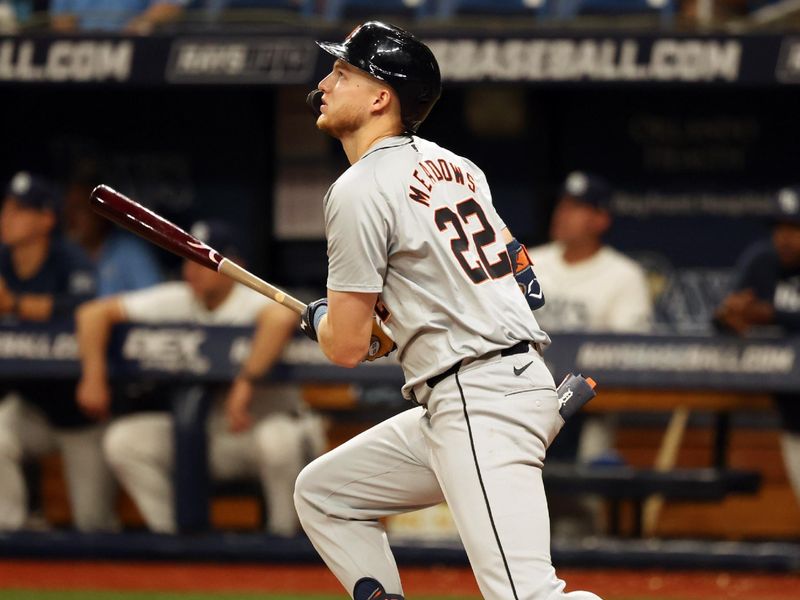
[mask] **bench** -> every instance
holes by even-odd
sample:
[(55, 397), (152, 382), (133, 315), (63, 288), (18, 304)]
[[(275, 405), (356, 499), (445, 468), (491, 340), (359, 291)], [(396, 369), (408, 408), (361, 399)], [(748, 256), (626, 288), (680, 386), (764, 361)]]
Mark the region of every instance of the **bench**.
[(632, 503), (634, 515), (634, 536), (641, 537), (645, 530), (644, 507), (647, 500), (656, 497), (672, 500), (699, 501), (720, 501), (730, 494), (739, 493), (745, 494), (758, 492), (761, 482), (761, 474), (755, 471), (735, 469), (703, 468), (675, 468), (668, 470), (637, 468), (626, 466), (613, 466), (591, 467), (570, 464), (550, 463), (545, 466), (543, 477), (546, 490), (550, 493), (564, 493), (597, 494), (609, 500), (610, 508), (609, 533), (613, 535), (621, 535), (621, 505), (627, 501)]

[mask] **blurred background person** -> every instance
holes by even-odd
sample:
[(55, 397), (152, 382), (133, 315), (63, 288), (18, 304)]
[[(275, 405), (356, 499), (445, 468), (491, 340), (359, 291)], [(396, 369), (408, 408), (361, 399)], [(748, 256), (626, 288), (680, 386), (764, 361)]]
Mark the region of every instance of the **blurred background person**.
[(146, 35), (152, 32), (156, 27), (180, 19), (189, 0), (51, 0), (50, 11), (52, 29), (59, 32), (79, 31), (119, 31), (127, 33)]
[[(561, 188), (551, 221), (549, 243), (528, 249), (545, 298), (545, 305), (536, 311), (537, 320), (547, 333), (570, 332), (596, 332), (643, 333), (649, 330), (653, 312), (653, 306), (644, 271), (635, 261), (604, 243), (603, 237), (612, 225), (612, 217), (609, 211), (611, 188), (607, 181), (598, 175), (576, 171), (569, 174)], [(614, 449), (615, 421), (613, 415), (587, 418), (583, 413), (564, 427), (552, 451), (555, 460), (576, 458), (579, 463), (596, 464), (617, 464), (622, 461)], [(565, 525), (568, 521), (555, 510), (554, 527), (563, 534), (586, 533), (585, 529), (596, 530), (600, 525), (599, 504), (589, 501), (586, 508), (575, 510), (583, 513), (583, 524)], [(577, 532), (566, 531), (573, 526), (579, 528)]]
[[(714, 321), (718, 328), (741, 335), (746, 335), (755, 329), (766, 326), (778, 327), (785, 335), (800, 333), (800, 184), (780, 190), (775, 198), (771, 239), (755, 242), (744, 251), (736, 266), (731, 292), (725, 297), (716, 312)], [(781, 446), (786, 471), (796, 498), (800, 501), (800, 393), (783, 393), (772, 396), (780, 416), (782, 429)]]
[(77, 180), (69, 184), (65, 194), (64, 227), (66, 235), (80, 246), (95, 263), (97, 272), (97, 295), (101, 297), (155, 285), (162, 280), (160, 267), (150, 244), (118, 227), (92, 210), (89, 199), (94, 184)]
[[(27, 381), (5, 381), (0, 408), (0, 529), (16, 529), (24, 526), (27, 518), (28, 502), (22, 467), (24, 459), (41, 456), (58, 448), (62, 453), (73, 518), (76, 527), (85, 531), (115, 529), (116, 521), (113, 506), (114, 488), (113, 479), (104, 462), (101, 450), (102, 427), (92, 423), (78, 411), (73, 401), (74, 381)], [(57, 234), (60, 199), (49, 182), (26, 171), (15, 175), (7, 187), (0, 214), (0, 312), (8, 320), (41, 321), (72, 319), (76, 306), (94, 295), (96, 286), (94, 269), (88, 257), (76, 246)]]
[[(79, 309), (77, 323), (83, 375), (78, 388), (78, 401), (87, 413), (100, 417), (108, 415), (110, 395), (106, 366), (106, 354), (111, 326), (126, 321), (145, 323), (190, 322), (209, 325), (256, 325), (250, 353), (232, 384), (219, 391), (209, 417), (209, 469), (212, 480), (230, 480), (245, 477), (261, 478), (268, 508), (267, 530), (273, 535), (290, 536), (297, 533), (299, 526), (292, 499), (294, 482), (304, 464), (324, 450), (325, 438), (321, 420), (304, 406), (298, 386), (258, 383), (269, 371), (298, 326), (298, 317), (292, 311), (216, 272), (187, 260), (182, 268), (184, 281), (164, 283), (151, 288), (92, 301)], [(105, 454), (119, 480), (136, 503), (149, 529), (170, 534), (176, 531), (173, 482), (174, 455), (171, 416), (165, 412), (148, 412), (121, 417), (111, 424), (104, 441)], [(230, 226), (218, 221), (203, 221), (192, 226), (191, 233), (233, 260), (240, 255)]]
[(546, 331), (613, 332), (646, 332), (650, 329), (653, 307), (644, 270), (633, 260), (603, 242), (603, 237), (612, 225), (612, 217), (609, 211), (611, 188), (606, 180), (594, 174), (573, 171), (565, 180), (551, 220), (549, 243), (529, 249), (536, 271), (545, 293), (546, 304), (536, 312), (537, 319)]

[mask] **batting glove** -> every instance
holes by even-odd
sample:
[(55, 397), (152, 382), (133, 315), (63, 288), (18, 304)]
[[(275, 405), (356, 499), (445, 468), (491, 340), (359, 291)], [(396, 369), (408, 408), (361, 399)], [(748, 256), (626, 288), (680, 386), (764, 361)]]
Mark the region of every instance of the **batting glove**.
[(308, 304), (302, 314), (300, 326), (303, 333), (313, 341), (318, 341), (317, 330), (322, 318), (328, 311), (328, 302), (327, 298), (322, 298)]
[(364, 358), (365, 361), (372, 361), (386, 356), (398, 348), (390, 334), (390, 332), (377, 315), (374, 315), (370, 343), (367, 355)]

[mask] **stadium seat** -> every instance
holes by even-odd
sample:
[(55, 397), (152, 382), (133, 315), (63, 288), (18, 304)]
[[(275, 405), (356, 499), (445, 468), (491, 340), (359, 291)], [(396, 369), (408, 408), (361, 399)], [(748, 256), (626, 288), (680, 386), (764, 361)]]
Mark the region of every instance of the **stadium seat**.
[(388, 16), (411, 17), (422, 17), (428, 15), (431, 4), (431, 0), (327, 0), (324, 9), (324, 16), (327, 20), (332, 21), (348, 17)]
[(248, 10), (276, 10), (291, 11), (306, 15), (312, 14), (314, 6), (314, 0), (194, 0), (188, 5), (189, 10), (194, 10), (200, 13), (204, 13), (204, 19), (210, 21), (218, 20), (225, 11)]
[(445, 18), (457, 15), (471, 14), (490, 15), (521, 15), (544, 16), (550, 13), (556, 0), (438, 0), (436, 14)]
[(671, 24), (676, 12), (676, 0), (557, 0), (555, 10), (558, 18), (570, 18), (582, 15), (606, 15), (610, 16), (631, 15), (653, 15), (659, 17), (663, 25)]

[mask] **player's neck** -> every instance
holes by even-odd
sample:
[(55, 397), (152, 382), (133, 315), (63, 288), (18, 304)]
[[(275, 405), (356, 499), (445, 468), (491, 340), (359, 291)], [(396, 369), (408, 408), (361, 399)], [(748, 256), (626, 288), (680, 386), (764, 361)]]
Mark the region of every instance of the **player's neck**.
[(234, 285), (232, 281), (229, 285), (217, 288), (205, 294), (203, 298), (203, 303), (208, 311), (213, 311), (219, 308), (229, 297), (233, 291)]
[(584, 261), (589, 259), (596, 255), (602, 247), (602, 242), (598, 239), (569, 244), (565, 244), (562, 256), (564, 262), (572, 264)]
[(12, 264), (17, 277), (21, 279), (27, 279), (32, 277), (38, 272), (48, 256), (50, 244), (50, 237), (38, 237), (27, 242), (14, 246), (11, 252)]
[(344, 150), (349, 162), (351, 165), (358, 161), (370, 148), (380, 141), (386, 138), (401, 135), (403, 130), (395, 124), (387, 124), (380, 120), (369, 126), (365, 126), (340, 139)]

